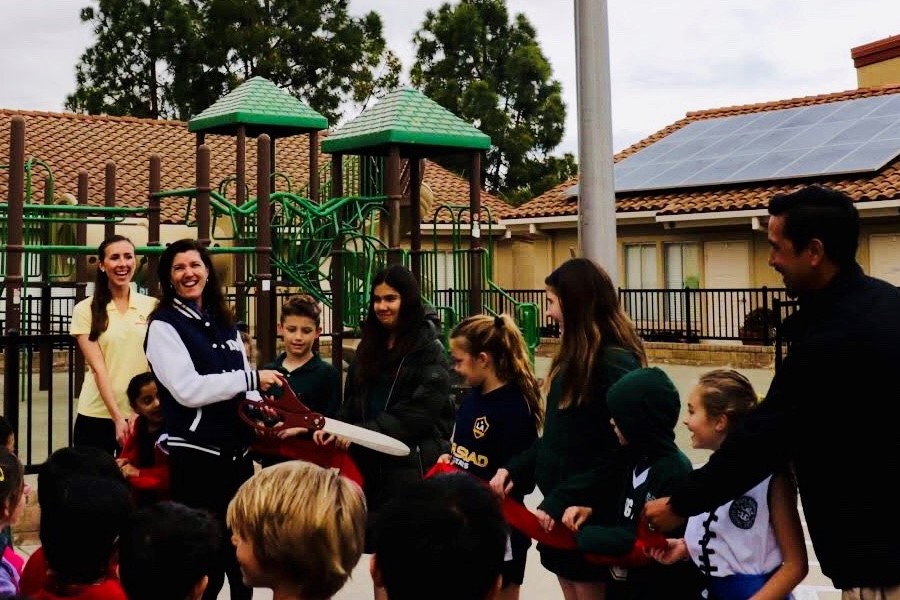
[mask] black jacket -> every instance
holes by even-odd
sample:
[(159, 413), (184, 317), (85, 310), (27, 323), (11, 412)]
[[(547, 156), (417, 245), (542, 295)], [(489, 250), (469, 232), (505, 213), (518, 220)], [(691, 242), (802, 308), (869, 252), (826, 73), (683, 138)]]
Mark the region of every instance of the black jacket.
[(445, 351), (432, 324), (426, 320), (419, 329), (417, 342), (413, 349), (401, 359), (395, 373), (388, 374), (391, 388), (382, 411), (372, 415), (369, 406), (369, 390), (366, 384), (356, 382), (358, 365), (355, 358), (350, 365), (347, 375), (343, 401), (337, 415), (338, 419), (386, 434), (403, 442), (411, 448), (410, 456), (403, 457), (390, 456), (355, 445), (351, 446), (351, 454), (361, 470), (370, 511), (376, 509), (403, 485), (421, 478), (443, 452), (447, 452), (454, 422), (454, 412), (450, 392), (448, 363)]
[(715, 508), (750, 488), (787, 461), (793, 461), (810, 537), (823, 572), (839, 590), (854, 587), (886, 587), (900, 584), (900, 519), (895, 518), (889, 484), (900, 472), (900, 376), (900, 291), (890, 284), (864, 275), (857, 264), (841, 273), (822, 291), (800, 298), (800, 309), (785, 325), (791, 336), (790, 352), (772, 382), (765, 400), (726, 440), (706, 466), (692, 473), (671, 497), (672, 506), (680, 515), (693, 515)]

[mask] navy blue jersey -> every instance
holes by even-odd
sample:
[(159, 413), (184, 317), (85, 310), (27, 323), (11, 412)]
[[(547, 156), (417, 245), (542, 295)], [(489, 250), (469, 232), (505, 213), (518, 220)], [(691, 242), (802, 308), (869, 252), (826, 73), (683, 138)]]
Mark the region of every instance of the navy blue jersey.
[[(457, 414), (451, 453), (453, 464), (485, 480), (490, 480), (499, 468), (505, 466), (509, 459), (530, 447), (537, 437), (535, 420), (519, 387), (515, 384), (508, 384), (483, 395), (476, 387), (464, 398)], [(514, 488), (513, 495), (520, 499), (532, 490)]]

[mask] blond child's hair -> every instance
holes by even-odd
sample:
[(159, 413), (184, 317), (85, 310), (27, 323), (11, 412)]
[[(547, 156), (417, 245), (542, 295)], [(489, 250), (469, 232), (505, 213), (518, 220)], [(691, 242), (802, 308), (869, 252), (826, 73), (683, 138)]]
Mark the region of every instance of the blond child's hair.
[(520, 387), (534, 421), (536, 430), (540, 431), (543, 425), (544, 411), (539, 384), (534, 372), (523, 335), (511, 317), (505, 313), (497, 316), (477, 315), (468, 317), (456, 326), (450, 336), (451, 340), (460, 344), (463, 351), (473, 356), (477, 356), (483, 352), (491, 357), (497, 378), (503, 383), (515, 383)]
[(262, 570), (282, 580), (295, 585), (299, 596), (312, 599), (330, 598), (343, 586), (358, 562), (364, 547), (366, 519), (366, 506), (362, 489), (333, 469), (326, 469), (305, 461), (288, 461), (261, 470), (242, 485), (228, 506), (227, 526), (251, 545), (254, 555)]
[(697, 385), (698, 395), (708, 416), (714, 418), (723, 415), (728, 417), (729, 429), (742, 420), (753, 410), (758, 406), (758, 396), (748, 378), (736, 370), (730, 369), (715, 369), (705, 373), (700, 377)]

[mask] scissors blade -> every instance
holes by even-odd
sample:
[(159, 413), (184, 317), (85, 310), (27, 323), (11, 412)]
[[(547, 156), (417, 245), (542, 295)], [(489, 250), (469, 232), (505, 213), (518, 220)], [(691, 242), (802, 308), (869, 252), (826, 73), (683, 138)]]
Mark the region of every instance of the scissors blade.
[(325, 423), (321, 430), (346, 439), (352, 442), (379, 452), (395, 456), (407, 456), (410, 452), (410, 448), (402, 442), (394, 438), (372, 430), (350, 424), (331, 418), (325, 418)]

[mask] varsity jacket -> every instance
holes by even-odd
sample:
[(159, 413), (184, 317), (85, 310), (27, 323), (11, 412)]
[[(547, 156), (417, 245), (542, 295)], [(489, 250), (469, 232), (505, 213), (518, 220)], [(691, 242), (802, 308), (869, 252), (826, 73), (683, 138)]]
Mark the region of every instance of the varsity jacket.
[(187, 303), (176, 298), (171, 306), (161, 306), (152, 314), (145, 342), (147, 358), (157, 382), (159, 396), (164, 415), (167, 446), (189, 448), (215, 454), (238, 454), (246, 450), (253, 438), (253, 430), (239, 418), (238, 402), (247, 396), (258, 400), (259, 374), (249, 369), (242, 342), (235, 327), (226, 328), (212, 319), (206, 311), (199, 311), (194, 303)]
[(857, 587), (888, 587), (900, 585), (900, 520), (892, 518), (882, 482), (900, 471), (900, 438), (896, 431), (900, 416), (900, 378), (897, 374), (900, 351), (900, 291), (891, 284), (865, 275), (856, 264), (842, 269), (823, 290), (800, 296), (800, 308), (784, 325), (791, 343), (786, 359), (775, 374), (764, 401), (733, 429), (705, 466), (694, 471), (671, 495), (670, 504), (679, 515), (689, 516), (712, 510), (741, 494), (789, 461), (793, 462), (809, 535), (823, 572), (839, 590)]

